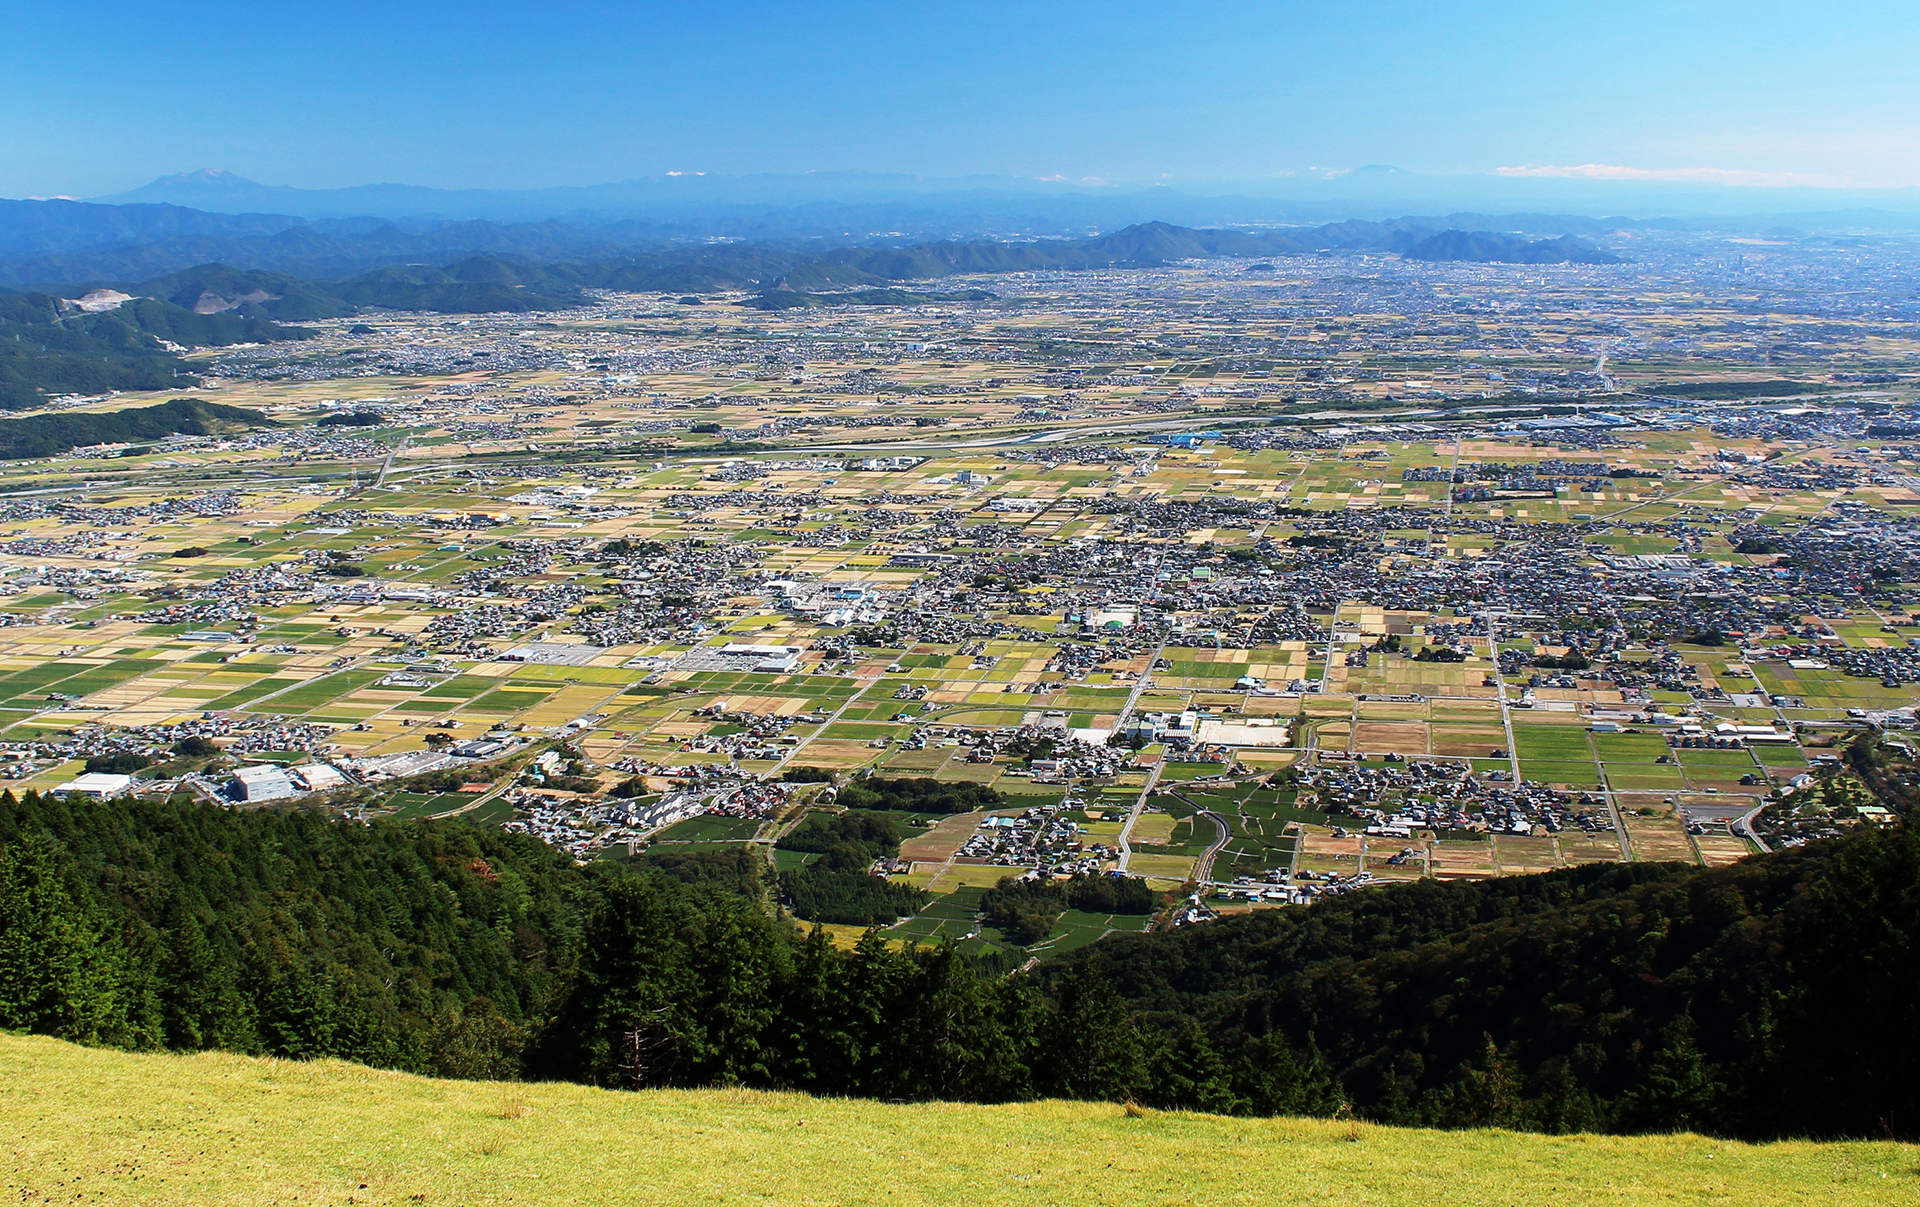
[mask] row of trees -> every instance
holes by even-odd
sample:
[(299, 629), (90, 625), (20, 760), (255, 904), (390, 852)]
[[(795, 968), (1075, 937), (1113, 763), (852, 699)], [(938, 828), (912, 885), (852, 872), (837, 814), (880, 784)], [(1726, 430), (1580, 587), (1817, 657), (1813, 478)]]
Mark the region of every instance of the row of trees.
[(990, 786), (962, 781), (942, 781), (926, 777), (884, 778), (876, 776), (855, 780), (839, 790), (839, 802), (850, 809), (953, 814), (1003, 807), (1007, 803), (1004, 795)]
[(1139, 1101), (1166, 1108), (1331, 1114), (1342, 1096), (1326, 1064), (1273, 1044), (1257, 1044), (1231, 1061), (1222, 1058), (1190, 1018), (1135, 1016), (1097, 962), (1085, 964), (1050, 987), (968, 959), (951, 945), (902, 949), (870, 933), (849, 952), (841, 952), (818, 929), (802, 938), (741, 896), (680, 891), (656, 879), (633, 877), (613, 882), (587, 925), (581, 962), (549, 1026), (527, 1056), (532, 1072), (614, 1086), (738, 1083), (880, 1098), (1003, 1101), (1048, 1096)]
[(1143, 879), (1083, 874), (1065, 880), (1007, 877), (982, 897), (981, 908), (984, 921), (1018, 944), (1030, 944), (1048, 936), (1061, 916), (1069, 909), (1104, 915), (1148, 915), (1154, 910), (1155, 897)]
[(931, 899), (924, 891), (869, 874), (874, 861), (897, 855), (901, 838), (897, 821), (888, 813), (856, 809), (837, 814), (815, 813), (776, 843), (777, 849), (818, 856), (778, 876), (780, 903), (797, 917), (810, 921), (865, 926), (886, 925), (917, 912)]

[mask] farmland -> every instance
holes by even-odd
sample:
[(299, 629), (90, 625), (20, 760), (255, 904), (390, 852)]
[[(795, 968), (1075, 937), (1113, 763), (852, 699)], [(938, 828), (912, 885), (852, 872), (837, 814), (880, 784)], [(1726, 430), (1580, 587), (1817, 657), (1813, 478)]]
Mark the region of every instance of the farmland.
[[(1348, 259), (997, 274), (989, 297), (903, 307), (754, 310), (735, 296), (609, 295), (578, 311), (470, 317), (401, 314), (318, 322), (313, 341), (198, 351), (208, 397), (269, 416), (278, 426), (0, 464), (0, 772), (11, 789), (71, 790), (91, 768), (128, 767), (119, 790), (314, 807), (357, 818), (454, 816), (534, 833), (587, 859), (745, 851), (785, 874), (819, 862), (773, 844), (860, 776), (980, 786), (992, 804), (953, 816), (903, 816), (901, 843), (871, 870), (931, 897), (892, 937), (999, 945), (973, 924), (978, 895), (1009, 874), (1126, 871), (1194, 913), (1288, 905), (1390, 879), (1477, 879), (1608, 861), (1733, 862), (1775, 840), (1861, 824), (1852, 813), (1776, 807), (1831, 773), (1853, 733), (1910, 722), (1920, 673), (1910, 579), (1920, 571), (1910, 323), (1862, 314), (1776, 339), (1765, 375), (1724, 283), (1693, 276), (1697, 244), (1660, 234), (1634, 265), (1527, 268)], [(1846, 252), (1771, 251), (1740, 277), (1788, 311), (1810, 273), (1850, 271)], [(1056, 955), (1136, 923), (1069, 913), (1033, 950)], [(1893, 289), (1909, 269), (1896, 255), (1873, 269)], [(383, 422), (317, 427), (345, 408)]]

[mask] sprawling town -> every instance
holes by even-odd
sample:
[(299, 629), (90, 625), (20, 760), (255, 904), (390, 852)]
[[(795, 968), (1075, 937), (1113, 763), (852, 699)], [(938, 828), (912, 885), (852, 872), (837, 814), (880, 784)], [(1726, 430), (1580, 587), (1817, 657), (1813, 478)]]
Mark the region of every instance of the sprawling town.
[(90, 448), (0, 466), (0, 788), (105, 796), (187, 793), (233, 808), (302, 808), (362, 819), (450, 817), (537, 835), (585, 860), (738, 850), (786, 872), (823, 856), (781, 842), (858, 786), (905, 780), (980, 787), (968, 809), (895, 810), (906, 836), (868, 874), (926, 894), (886, 935), (1006, 945), (974, 908), (1006, 876), (1142, 878), (1163, 904), (1153, 916), (1069, 912), (1030, 951), (1067, 951), (1117, 930), (1186, 925), (1408, 879), (1482, 879), (1607, 861), (1721, 863), (1892, 819), (1843, 773), (1845, 747), (1863, 731), (1903, 744), (1920, 700), (1919, 265), (1908, 242), (1640, 231), (1621, 236), (1621, 265), (1429, 263), (1361, 253), (980, 277), (968, 301), (778, 307), (746, 294), (603, 294), (580, 310), (476, 315), (389, 313), (315, 322), (316, 339), (196, 351), (203, 389), (61, 400), (63, 412), (190, 397), (259, 411), (272, 425)]

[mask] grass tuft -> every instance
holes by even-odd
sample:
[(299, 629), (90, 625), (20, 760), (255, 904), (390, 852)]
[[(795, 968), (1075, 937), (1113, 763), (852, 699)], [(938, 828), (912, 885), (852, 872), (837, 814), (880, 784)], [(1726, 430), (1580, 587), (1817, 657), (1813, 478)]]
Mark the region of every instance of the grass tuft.
[(529, 1107), (525, 1094), (518, 1090), (508, 1090), (503, 1092), (497, 1114), (501, 1119), (512, 1120), (521, 1119), (527, 1115)]

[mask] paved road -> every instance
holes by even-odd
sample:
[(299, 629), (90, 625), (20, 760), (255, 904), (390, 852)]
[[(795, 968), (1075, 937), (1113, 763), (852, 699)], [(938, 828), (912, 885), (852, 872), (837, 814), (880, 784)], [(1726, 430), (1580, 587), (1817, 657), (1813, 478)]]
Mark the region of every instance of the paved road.
[[(1209, 883), (1213, 864), (1217, 855), (1232, 839), (1231, 825), (1225, 817), (1215, 811), (1201, 806), (1179, 791), (1171, 789), (1169, 793), (1195, 810), (1194, 817), (1204, 817), (1213, 822), (1217, 829), (1217, 838), (1196, 861), (1190, 878), (1202, 883)], [(1130, 849), (1124, 849), (1123, 854), (1123, 871), (1125, 866), (1124, 859), (1130, 855)]]
[(1158, 662), (1162, 657), (1166, 644), (1164, 639), (1156, 645), (1149, 658), (1149, 666), (1138, 678), (1115, 724), (1115, 732), (1124, 727), (1134, 711), (1140, 698), (1151, 682)]
[(865, 686), (851, 696), (809, 735), (802, 739), (785, 753), (765, 775), (775, 777), (795, 757), (839, 719), (850, 705), (862, 697), (878, 678), (866, 680)]
[(404, 436), (390, 449), (370, 487), (376, 489), (384, 485), (388, 472), (392, 469), (395, 459), (405, 448), (408, 442), (408, 436)]
[(1164, 763), (1153, 765), (1145, 785), (1131, 808), (1120, 835), (1121, 854), (1118, 863), (1118, 871), (1128, 872), (1132, 851), (1130, 844), (1130, 834), (1148, 799), (1157, 785)]
[(368, 668), (376, 659), (376, 655), (369, 654), (356, 658), (344, 666), (326, 670), (321, 674), (291, 683), (287, 686), (248, 701), (234, 710), (257, 711), (257, 706), (277, 698), (282, 695), (340, 675)]
[(1504, 679), (1499, 662), (1498, 622), (1489, 615), (1488, 625), (1489, 655), (1493, 665), (1493, 672), (1511, 771), (1516, 785), (1522, 779), (1510, 709), (1506, 695)]
[[(1118, 871), (1128, 871), (1131, 855), (1129, 835), (1159, 779), (1165, 760), (1152, 768), (1146, 783), (1130, 810), (1120, 836), (1121, 855), (1118, 864)], [(1149, 665), (1138, 678), (1115, 724), (1115, 732), (1123, 728), (1135, 710), (1139, 699), (1151, 682), (1155, 669), (1167, 643), (1163, 640), (1157, 644), (1149, 658)]]
[(1752, 825), (1753, 819), (1766, 807), (1764, 803), (1733, 819), (1728, 827), (1734, 835), (1744, 837), (1752, 841), (1765, 854), (1772, 850), (1765, 841), (1759, 837)]
[(514, 776), (506, 776), (485, 793), (477, 796), (471, 801), (454, 809), (430, 816), (429, 820), (444, 820), (468, 813), (508, 791), (514, 784), (518, 777)]
[(1219, 831), (1217, 840), (1208, 848), (1196, 862), (1192, 877), (1196, 881), (1210, 884), (1215, 860), (1218, 854), (1232, 840), (1231, 826), (1223, 816), (1211, 810), (1203, 810), (1197, 811), (1196, 816), (1204, 816), (1215, 823)]

